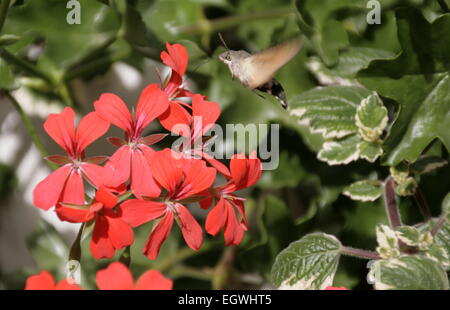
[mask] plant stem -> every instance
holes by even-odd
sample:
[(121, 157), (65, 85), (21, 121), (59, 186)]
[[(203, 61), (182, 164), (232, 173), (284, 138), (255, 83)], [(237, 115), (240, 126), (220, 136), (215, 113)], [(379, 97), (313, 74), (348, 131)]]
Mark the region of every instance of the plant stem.
[(128, 267), (130, 266), (131, 262), (131, 252), (130, 250), (131, 246), (127, 246), (123, 251), (120, 257), (119, 256), (119, 261), (124, 264)]
[(236, 246), (230, 246), (225, 248), (223, 252), (222, 256), (214, 269), (212, 280), (212, 288), (215, 290), (221, 290), (227, 287), (227, 285), (231, 277), (233, 263), (235, 259), (236, 253)]
[(0, 57), (2, 58), (7, 62), (29, 73), (30, 74), (40, 78), (44, 80), (50, 84), (50, 85), (54, 85), (52, 78), (51, 78), (45, 73), (32, 64), (16, 56), (8, 51), (4, 48), (0, 48)]
[(201, 248), (197, 251), (195, 251), (188, 247), (185, 247), (179, 250), (175, 253), (162, 262), (154, 266), (154, 269), (156, 269), (162, 272), (164, 272), (171, 268), (176, 264), (190, 257), (206, 252), (215, 247), (220, 243), (217, 242), (205, 242)]
[(71, 93), (67, 84), (63, 82), (59, 88), (59, 94), (61, 98), (65, 105), (69, 107), (73, 107), (74, 105), (74, 101), (72, 97)]
[(438, 2), (442, 10), (446, 13), (450, 13), (450, 9), (446, 2), (444, 1), (446, 0), (438, 0)]
[(240, 15), (221, 18), (210, 20), (202, 20), (196, 23), (189, 25), (183, 26), (178, 29), (180, 32), (194, 34), (200, 34), (217, 32), (240, 24), (245, 22), (246, 23), (255, 20), (275, 18), (284, 16), (293, 13), (292, 8), (288, 7), (283, 7), (285, 8), (274, 9), (266, 11), (244, 14)]
[(355, 257), (372, 260), (376, 260), (382, 258), (376, 252), (365, 250), (349, 247), (344, 246), (341, 251), (341, 254)]
[(395, 228), (402, 225), (399, 210), (397, 206), (396, 200), (395, 187), (394, 181), (392, 177), (388, 177), (385, 182), (384, 187), (384, 200), (385, 208), (389, 221), (391, 228)]
[(414, 197), (417, 204), (421, 213), (424, 218), (425, 221), (429, 221), (432, 218), (430, 209), (426, 201), (420, 188), (417, 188), (414, 194)]
[(80, 227), (79, 231), (76, 238), (71, 247), (69, 254), (69, 261), (74, 260), (78, 261), (79, 263), (81, 256), (81, 244), (80, 246), (81, 239), (85, 225), (85, 223), (82, 223)]
[(71, 71), (67, 72), (63, 79), (65, 81), (69, 81), (73, 79), (83, 77), (95, 73), (99, 69), (105, 66), (116, 62), (122, 60), (130, 55), (131, 49), (122, 49), (111, 53), (111, 54), (102, 58), (91, 61), (83, 64), (78, 67), (72, 69)]
[(184, 276), (194, 278), (199, 280), (210, 281), (212, 277), (212, 273), (211, 270), (207, 269), (201, 269), (184, 266), (177, 266), (173, 268), (172, 268), (170, 272), (168, 274), (172, 277), (176, 278)]
[(444, 214), (440, 216), (438, 220), (433, 226), (430, 232), (432, 236), (435, 236), (442, 227), (447, 221), (447, 214)]
[[(9, 92), (5, 91), (4, 93), (5, 95), (13, 105), (19, 114), (33, 142), (43, 157), (47, 157), (49, 155), (48, 154), (40, 140), (32, 123), (32, 122), (28, 116), (24, 111), (18, 102)], [(46, 161), (50, 168), (55, 169), (57, 168), (57, 165), (48, 161)]]
[(4, 24), (6, 20), (7, 15), (11, 0), (1, 0), (0, 7), (0, 32), (2, 31)]

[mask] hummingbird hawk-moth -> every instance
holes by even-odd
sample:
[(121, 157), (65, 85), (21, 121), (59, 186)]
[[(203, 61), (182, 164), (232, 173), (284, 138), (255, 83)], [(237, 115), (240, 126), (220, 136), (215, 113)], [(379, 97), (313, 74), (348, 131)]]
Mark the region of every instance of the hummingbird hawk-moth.
[(300, 39), (293, 39), (280, 44), (257, 53), (251, 54), (243, 50), (230, 50), (225, 46), (229, 50), (219, 55), (219, 59), (228, 66), (233, 79), (236, 78), (246, 87), (253, 90), (254, 89), (267, 93), (277, 98), (284, 109), (288, 109), (284, 90), (280, 83), (273, 77), (277, 70), (283, 66), (288, 62), (300, 51), (302, 44)]

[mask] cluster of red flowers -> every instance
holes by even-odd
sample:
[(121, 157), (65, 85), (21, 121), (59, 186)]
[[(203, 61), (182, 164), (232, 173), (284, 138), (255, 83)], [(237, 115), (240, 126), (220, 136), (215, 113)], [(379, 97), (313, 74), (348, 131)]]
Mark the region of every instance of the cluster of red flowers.
[[(175, 220), (180, 227), (187, 245), (196, 251), (202, 246), (203, 230), (189, 210), (188, 204), (197, 203), (204, 209), (210, 209), (206, 219), (205, 228), (208, 233), (215, 236), (223, 229), (226, 245), (236, 245), (240, 243), (247, 225), (244, 207), (244, 199), (236, 195), (236, 191), (252, 186), (261, 176), (261, 163), (254, 152), (247, 157), (243, 154), (235, 155), (230, 161), (229, 168), (204, 152), (205, 135), (216, 122), (220, 114), (219, 104), (207, 100), (205, 96), (191, 93), (183, 87), (183, 78), (188, 62), (188, 56), (185, 48), (179, 44), (167, 45), (167, 52), (161, 52), (162, 62), (171, 68), (170, 77), (161, 89), (157, 84), (151, 84), (143, 90), (134, 112), (130, 111), (124, 102), (115, 94), (104, 94), (94, 103), (95, 111), (84, 116), (75, 128), (75, 112), (70, 108), (65, 108), (61, 113), (50, 115), (44, 125), (44, 129), (54, 141), (64, 149), (66, 156), (56, 155), (46, 158), (61, 166), (37, 185), (33, 194), (35, 207), (47, 210), (53, 207), (61, 220), (76, 223), (95, 222), (90, 246), (92, 254), (97, 259), (114, 257), (115, 251), (131, 245), (134, 241), (133, 228), (153, 220), (157, 221), (143, 250), (144, 254), (151, 259), (156, 258), (162, 244), (169, 234)], [(150, 147), (168, 134), (157, 134), (143, 136), (145, 129), (157, 118), (163, 127), (193, 144), (200, 144), (200, 148), (176, 150), (166, 149), (156, 151)], [(118, 148), (112, 156), (85, 157), (85, 149), (108, 131), (111, 124), (124, 131), (124, 137), (109, 137), (108, 141)], [(94, 198), (86, 199), (85, 182), (96, 190)], [(215, 185), (217, 175), (223, 175), (223, 184)], [(190, 130), (179, 131), (179, 124)], [(192, 100), (182, 101), (183, 96)]]
[[(105, 269), (98, 271), (96, 275), (96, 279), (97, 287), (101, 290), (171, 290), (173, 285), (173, 281), (164, 277), (162, 274), (155, 270), (149, 270), (142, 275), (135, 284), (131, 273), (127, 267), (121, 263), (117, 262), (113, 262)], [(29, 277), (26, 282), (25, 290), (81, 290), (82, 288), (71, 279), (68, 278), (56, 283), (52, 275), (46, 271), (42, 271), (41, 273)]]

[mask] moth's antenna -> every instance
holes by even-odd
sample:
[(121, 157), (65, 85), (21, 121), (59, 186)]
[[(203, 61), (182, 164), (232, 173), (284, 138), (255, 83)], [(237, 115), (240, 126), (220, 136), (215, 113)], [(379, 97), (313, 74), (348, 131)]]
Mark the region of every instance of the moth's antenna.
[(218, 35), (225, 48), (228, 50), (230, 50), (227, 45), (220, 32), (219, 31)]

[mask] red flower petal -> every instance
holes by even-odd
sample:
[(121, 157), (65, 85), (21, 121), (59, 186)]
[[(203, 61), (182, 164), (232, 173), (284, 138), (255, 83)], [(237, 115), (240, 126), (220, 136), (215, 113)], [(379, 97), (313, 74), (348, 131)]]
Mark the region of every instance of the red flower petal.
[(183, 184), (176, 196), (178, 200), (180, 200), (205, 190), (211, 186), (215, 180), (216, 172), (214, 168), (207, 167), (204, 161), (197, 159), (191, 160), (191, 165), (185, 176)]
[(327, 290), (349, 290), (343, 286), (338, 287), (328, 286), (324, 289)]
[(65, 184), (70, 172), (72, 168), (70, 165), (66, 165), (59, 168), (48, 176), (43, 180), (34, 188), (33, 195), (33, 204), (37, 207), (42, 209), (47, 210), (56, 205), (60, 197)]
[(183, 170), (178, 167), (180, 163), (177, 163), (178, 160), (174, 158), (171, 149), (165, 149), (158, 152), (153, 153), (153, 163), (151, 166), (151, 171), (153, 176), (159, 184), (163, 187), (170, 193), (174, 193), (178, 188), (178, 184), (182, 181), (183, 175)]
[(53, 277), (50, 273), (46, 271), (43, 271), (37, 275), (30, 276), (27, 280), (26, 283), (25, 290), (54, 290), (55, 288), (55, 282)]
[(107, 208), (112, 208), (116, 206), (118, 202), (117, 198), (113, 193), (103, 186), (100, 186), (95, 195), (95, 200), (101, 203)]
[(197, 94), (193, 96), (192, 104), (193, 124), (192, 132), (193, 140), (194, 141), (204, 135), (214, 125), (218, 118), (221, 112), (219, 106), (216, 102), (212, 102), (206, 101), (202, 95)]
[(158, 271), (154, 270), (149, 270), (142, 275), (137, 282), (135, 290), (171, 290), (173, 286), (173, 282), (172, 280), (165, 277)]
[(158, 255), (160, 248), (162, 244), (167, 238), (169, 234), (173, 224), (174, 216), (172, 212), (166, 212), (166, 213), (159, 223), (156, 226), (152, 232), (147, 242), (144, 247), (143, 252), (149, 259), (155, 259)]
[(117, 150), (110, 158), (110, 159), (105, 166), (106, 173), (105, 180), (105, 185), (112, 186), (114, 187), (126, 182), (127, 182), (130, 177), (131, 169), (131, 159), (132, 151), (128, 145), (124, 145)]
[(113, 213), (113, 211), (108, 210), (104, 210), (105, 218), (108, 223), (108, 232), (107, 230), (108, 237), (112, 244), (115, 249), (121, 249), (132, 244), (134, 240), (134, 235), (133, 231), (129, 225), (121, 218), (120, 209), (117, 213)]
[(136, 119), (135, 117), (136, 127), (138, 132), (146, 127), (155, 119), (167, 110), (169, 105), (168, 99), (166, 93), (160, 89), (159, 89), (158, 85), (154, 83), (146, 87), (142, 92), (138, 101), (136, 109)]
[(183, 236), (188, 246), (194, 250), (198, 250), (201, 247), (203, 239), (203, 233), (201, 227), (189, 211), (182, 205), (178, 203), (177, 207), (177, 213)]
[(125, 104), (120, 97), (110, 93), (106, 93), (101, 95), (100, 97), (94, 104), (95, 109), (99, 116), (105, 120), (111, 122), (111, 123), (129, 133), (132, 131), (132, 117), (127, 106)]
[(92, 237), (90, 245), (90, 249), (92, 254), (94, 258), (98, 259), (105, 258), (111, 258), (115, 255), (115, 250), (108, 236), (108, 223), (107, 219), (103, 216), (97, 216), (96, 219), (93, 234), (92, 232)]
[(230, 168), (233, 179), (235, 185), (237, 190), (249, 187), (253, 185), (258, 181), (261, 176), (262, 168), (260, 160), (256, 156), (254, 151), (250, 156), (250, 158), (246, 158), (244, 154), (239, 154), (233, 156), (230, 162)]
[(163, 203), (134, 199), (130, 199), (121, 204), (119, 208), (120, 208), (122, 212), (122, 216), (125, 221), (133, 227), (137, 227), (154, 219), (161, 217), (164, 213), (168, 207)]
[(73, 142), (75, 139), (75, 129), (74, 125), (75, 119), (75, 113), (71, 108), (67, 107), (59, 114), (50, 114), (44, 124), (44, 128), (48, 135), (69, 154), (74, 155)]
[(71, 283), (66, 279), (64, 279), (57, 284), (56, 289), (57, 290), (81, 290), (81, 287), (79, 286), (75, 283)]
[(80, 168), (86, 180), (93, 186), (97, 188), (99, 188), (105, 181), (106, 174), (107, 172), (104, 167), (100, 166), (96, 164), (84, 162), (80, 166)]
[(148, 146), (142, 145), (140, 147), (141, 150), (137, 150), (133, 151), (132, 160), (131, 183), (131, 189), (133, 190), (133, 194), (138, 198), (142, 198), (140, 196), (157, 197), (161, 194), (161, 189), (154, 180), (152, 174), (150, 167), (148, 158), (151, 158), (153, 151)]
[(107, 132), (110, 126), (109, 122), (100, 117), (96, 112), (91, 112), (81, 119), (78, 125), (76, 132), (77, 150), (76, 149), (77, 154), (81, 154), (82, 151), (89, 145)]
[(208, 154), (204, 152), (198, 152), (200, 153), (195, 152), (198, 154), (221, 174), (227, 178), (231, 178), (231, 173), (227, 167), (219, 161), (214, 158)]
[(170, 101), (168, 109), (164, 113), (159, 116), (159, 120), (162, 126), (166, 129), (178, 135), (189, 137), (191, 129), (190, 128), (191, 119), (191, 115), (179, 104), (173, 101)]
[(74, 204), (84, 204), (85, 202), (84, 190), (84, 186), (81, 174), (78, 170), (73, 169), (69, 175), (64, 188), (61, 198), (61, 202), (64, 202)]
[(77, 207), (73, 206), (72, 208), (69, 204), (64, 204), (62, 205), (57, 207), (56, 210), (58, 216), (61, 220), (70, 222), (74, 223), (78, 223), (90, 221), (94, 216), (95, 214), (89, 206), (84, 206), (86, 207), (81, 206)]
[(228, 213), (228, 211), (225, 205), (225, 202), (223, 197), (221, 197), (219, 201), (213, 209), (209, 212), (207, 217), (206, 219), (205, 228), (207, 232), (211, 235), (216, 236), (226, 224)]
[(97, 285), (100, 290), (132, 290), (134, 287), (133, 278), (130, 272), (126, 266), (121, 263), (117, 262), (112, 262), (108, 267), (97, 272), (96, 277), (96, 281)]
[(160, 55), (162, 62), (171, 68), (181, 76), (183, 76), (186, 70), (188, 63), (188, 54), (185, 47), (179, 44), (175, 44), (171, 45), (168, 43), (166, 43), (166, 46), (168, 53), (164, 51)]
[(227, 208), (227, 221), (224, 234), (225, 241), (227, 246), (232, 245), (238, 245), (242, 240), (244, 231), (236, 216), (234, 208), (225, 200), (225, 204)]

